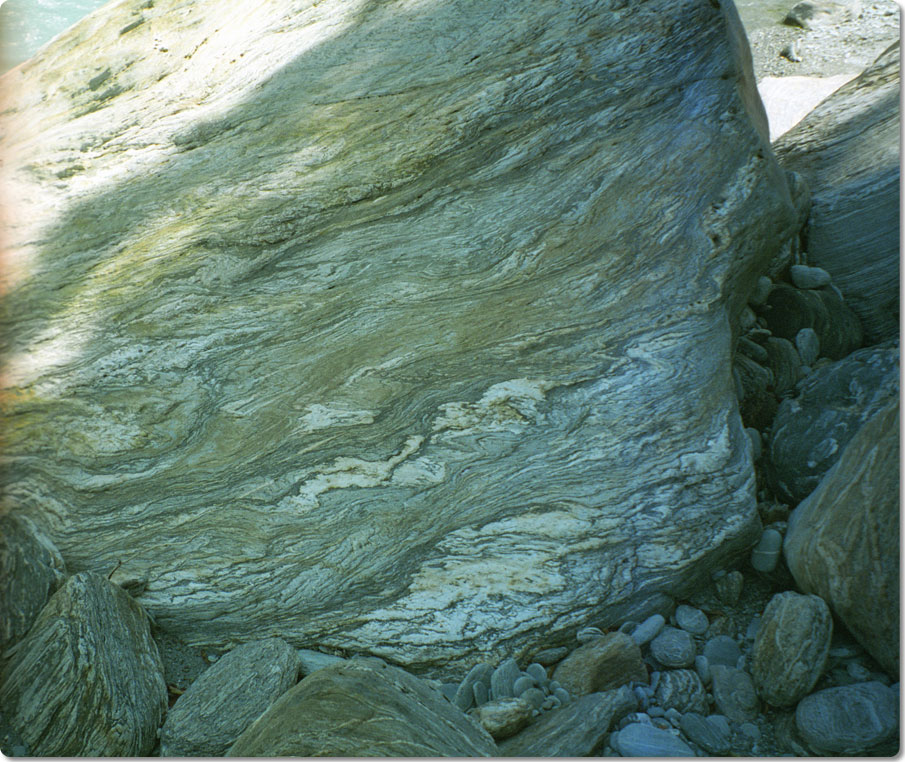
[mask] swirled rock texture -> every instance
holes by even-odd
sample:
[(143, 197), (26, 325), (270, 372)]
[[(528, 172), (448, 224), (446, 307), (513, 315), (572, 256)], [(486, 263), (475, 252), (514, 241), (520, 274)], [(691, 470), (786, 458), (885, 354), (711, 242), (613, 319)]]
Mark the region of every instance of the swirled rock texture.
[(227, 753), (230, 757), (282, 756), (303, 757), (316, 756), (339, 757), (484, 757), (497, 755), (496, 744), (487, 732), (423, 681), (399, 668), (373, 658), (354, 658), (344, 663), (328, 667), (313, 673), (287, 692), (245, 731)]
[(792, 512), (784, 544), (784, 553), (791, 573), (802, 590), (822, 597), (865, 649), (892, 677), (899, 674), (900, 539), (899, 528), (899, 401), (897, 395), (864, 424), (850, 441), (837, 462), (821, 481), (817, 489)]
[(46, 604), (26, 637), (14, 649), (0, 681), (0, 705), (9, 724), (21, 735), (33, 756), (71, 757), (148, 756), (157, 741), (157, 732), (166, 711), (167, 696), (159, 654), (151, 636), (147, 614), (127, 593), (103, 577), (84, 571), (68, 579)]
[(93, 13), (3, 80), (4, 183), (8, 184), (3, 310), (6, 491), (19, 510), (40, 519), (72, 569), (118, 569), (162, 628), (191, 644), (220, 647), (276, 634), (297, 647), (373, 652), (413, 668), (493, 661), (564, 642), (582, 625), (642, 619), (753, 543), (758, 535), (750, 445), (739, 420), (729, 373), (733, 326), (758, 275), (795, 230), (795, 215), (785, 178), (770, 151), (746, 43), (731, 3), (526, 0), (341, 0), (241, 3), (237, 0), (126, 0)]
[(897, 41), (857, 78), (843, 85), (777, 141), (774, 147), (783, 166), (800, 173), (811, 187), (812, 203), (807, 232), (808, 261), (828, 271), (849, 305), (862, 321), (866, 344), (876, 343), (899, 335), (899, 297), (900, 75), (900, 45)]

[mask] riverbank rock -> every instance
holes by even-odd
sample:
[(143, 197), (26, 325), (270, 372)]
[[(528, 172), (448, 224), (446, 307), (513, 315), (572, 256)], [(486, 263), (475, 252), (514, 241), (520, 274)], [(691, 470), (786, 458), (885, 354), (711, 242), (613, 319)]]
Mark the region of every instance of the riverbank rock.
[(152, 639), (147, 615), (127, 593), (101, 576), (86, 571), (69, 578), (43, 608), (26, 637), (12, 651), (0, 685), (0, 701), (9, 724), (20, 733), (33, 756), (148, 756), (157, 741), (157, 732), (166, 711), (167, 695), (157, 648)]
[(802, 174), (812, 190), (812, 206), (807, 231), (808, 261), (828, 271), (863, 325), (866, 344), (874, 344), (899, 335), (899, 234), (900, 132), (899, 109), (900, 45), (895, 42), (863, 74), (839, 88), (775, 143), (774, 149), (783, 166)]
[(314, 672), (288, 691), (242, 734), (226, 756), (323, 756), (346, 757), (369, 756), (396, 757), (473, 757), (497, 756), (496, 745), (488, 733), (420, 679), (375, 658), (356, 658)]
[(111, 569), (145, 584), (138, 598), (161, 627), (195, 646), (224, 650), (273, 630), (296, 647), (376, 653), (410, 668), (457, 677), (476, 661), (517, 657), (570, 640), (581, 625), (640, 621), (744, 553), (756, 539), (755, 478), (728, 371), (734, 327), (759, 274), (797, 230), (785, 174), (773, 159), (743, 31), (731, 3), (661, 0), (610, 9), (593, 0), (498, 0), (450, 2), (335, 0), (303, 4), (198, 0), (187, 14), (172, 0), (114, 5), (82, 20), (2, 80), (5, 214), (2, 314), (5, 478), (24, 513), (41, 515), (71, 569)]
[(619, 632), (614, 632), (581, 646), (564, 659), (555, 669), (553, 676), (570, 695), (578, 696), (619, 687), (631, 681), (648, 682), (648, 673), (639, 647), (631, 637)]
[(7, 649), (15, 644), (26, 634), (50, 596), (61, 586), (66, 576), (65, 564), (59, 552), (47, 536), (27, 518), (11, 514), (0, 516), (0, 661)]
[(900, 598), (899, 531), (899, 402), (895, 397), (864, 424), (847, 446), (836, 464), (825, 476), (815, 491), (792, 512), (784, 544), (784, 553), (789, 569), (802, 590), (818, 595), (826, 601), (868, 653), (894, 678), (899, 675), (899, 602)]
[(786, 592), (773, 596), (763, 613), (751, 654), (751, 675), (759, 696), (769, 704), (778, 707), (793, 706), (814, 688), (825, 667), (830, 647), (833, 629), (831, 613), (826, 603), (817, 595), (803, 595), (793, 592)]
[(888, 343), (876, 347), (861, 349), (842, 360), (814, 371), (798, 385), (796, 398), (784, 400), (780, 405), (773, 423), (765, 472), (776, 494), (786, 501), (797, 504), (811, 493), (841, 456), (846, 447), (862, 426), (881, 408), (899, 394), (899, 346)]
[(222, 657), (195, 681), (170, 709), (161, 731), (161, 756), (191, 757), (221, 757), (250, 724), (256, 719), (281, 695), (296, 683), (299, 671), (299, 658), (296, 650), (277, 637), (243, 644)]

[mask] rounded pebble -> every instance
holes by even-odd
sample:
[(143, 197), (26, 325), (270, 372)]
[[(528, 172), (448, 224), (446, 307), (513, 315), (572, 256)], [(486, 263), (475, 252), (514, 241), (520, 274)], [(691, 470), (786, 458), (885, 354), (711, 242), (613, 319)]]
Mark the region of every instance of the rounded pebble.
[(637, 700), (639, 705), (643, 710), (647, 709), (650, 703), (650, 697), (644, 689), (640, 687), (636, 687), (632, 690)]
[(756, 462), (760, 460), (763, 450), (761, 433), (757, 429), (750, 427), (746, 427), (745, 431), (748, 436), (752, 446), (752, 459)]
[(741, 653), (739, 646), (733, 638), (725, 635), (719, 635), (708, 640), (703, 649), (703, 655), (706, 657), (711, 668), (715, 665), (721, 665), (734, 667)]
[(776, 568), (781, 552), (783, 540), (782, 536), (776, 529), (765, 529), (757, 545), (751, 552), (751, 564), (754, 569), (761, 572), (771, 572)]
[(664, 672), (660, 680), (656, 693), (656, 700), (665, 709), (673, 708), (681, 712), (695, 711), (705, 713), (708, 707), (706, 689), (695, 671), (687, 669), (677, 669)]
[(679, 738), (671, 732), (648, 725), (639, 723), (628, 725), (619, 731), (614, 743), (614, 748), (623, 756), (654, 757), (672, 757), (695, 756), (693, 751)]
[(750, 621), (746, 630), (745, 637), (748, 640), (755, 640), (761, 624), (761, 618), (759, 615), (755, 615)]
[(545, 695), (542, 690), (535, 688), (530, 688), (519, 696), (529, 702), (535, 709), (539, 709), (543, 706), (545, 699)]
[(680, 628), (695, 635), (703, 635), (707, 630), (709, 623), (707, 616), (699, 609), (686, 605), (679, 605), (676, 610), (675, 614), (678, 625)]
[(472, 686), (474, 701), (475, 705), (479, 707), (488, 702), (489, 698), (489, 692), (485, 683), (481, 682), (475, 682)]
[(665, 625), (665, 619), (662, 615), (656, 614), (648, 618), (643, 622), (632, 632), (631, 637), (637, 645), (641, 646), (651, 641), (658, 635)]
[(548, 677), (545, 668), (539, 663), (536, 662), (531, 664), (526, 668), (525, 672), (529, 675), (534, 678), (537, 684), (542, 684), (548, 681)]
[(800, 358), (803, 365), (810, 366), (814, 364), (819, 358), (820, 344), (818, 335), (813, 328), (803, 328), (797, 332), (794, 342)]
[(736, 569), (715, 580), (715, 585), (718, 596), (722, 602), (728, 605), (733, 605), (737, 603), (741, 595), (744, 579), (742, 573)]
[(753, 306), (760, 306), (766, 303), (773, 286), (772, 280), (766, 276), (760, 276), (749, 298), (748, 303)]
[(690, 712), (681, 716), (680, 727), (683, 733), (693, 742), (712, 755), (721, 756), (726, 755), (730, 748), (731, 738), (731, 730), (728, 722), (725, 717), (718, 715), (705, 716), (699, 713)]
[(569, 649), (565, 647), (556, 647), (543, 650), (534, 655), (534, 661), (543, 666), (551, 666), (559, 662), (569, 653)]
[(661, 706), (653, 705), (648, 708), (647, 713), (651, 718), (660, 717), (665, 716), (665, 711)]
[(523, 675), (516, 680), (513, 686), (513, 692), (515, 696), (521, 696), (526, 691), (535, 687), (536, 683), (533, 677), (527, 675)]
[(651, 652), (654, 658), (661, 664), (667, 667), (674, 668), (688, 667), (693, 665), (696, 652), (695, 643), (690, 633), (676, 628), (667, 627), (651, 643)]
[(793, 284), (800, 289), (812, 289), (821, 288), (829, 285), (831, 281), (831, 275), (825, 270), (818, 267), (811, 267), (804, 265), (792, 265), (789, 272)]
[(490, 678), (493, 671), (493, 666), (487, 662), (482, 662), (471, 668), (459, 685), (454, 701), (457, 707), (463, 712), (468, 710), (474, 703), (474, 696), (473, 685), (478, 682), (482, 682), (488, 687)]
[(570, 695), (565, 689), (561, 688), (557, 688), (554, 692), (554, 697), (560, 701), (563, 705), (567, 704), (570, 700)]
[(846, 672), (855, 680), (859, 682), (865, 682), (869, 680), (871, 675), (870, 670), (854, 660), (846, 665)]
[(493, 699), (510, 698), (514, 696), (513, 689), (515, 681), (520, 677), (521, 672), (515, 660), (510, 657), (502, 662), (493, 672), (490, 679), (490, 694)]
[(695, 659), (694, 667), (696, 672), (704, 685), (709, 684), (711, 677), (708, 657), (699, 654)]

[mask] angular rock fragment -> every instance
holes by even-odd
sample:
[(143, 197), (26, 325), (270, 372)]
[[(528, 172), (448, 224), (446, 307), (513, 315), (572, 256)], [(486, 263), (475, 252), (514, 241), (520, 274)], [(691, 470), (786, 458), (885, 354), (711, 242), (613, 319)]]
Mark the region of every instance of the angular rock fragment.
[(299, 658), (296, 650), (277, 637), (241, 645), (223, 656), (194, 682), (170, 709), (161, 731), (161, 756), (189, 757), (194, 756), (221, 757), (248, 726), (256, 719), (281, 695), (296, 683), (299, 670)]
[(583, 645), (574, 651), (556, 667), (553, 676), (571, 695), (580, 696), (619, 687), (633, 680), (647, 682), (648, 678), (647, 669), (643, 662), (640, 649), (630, 637), (622, 633), (614, 632)]
[(85, 756), (148, 756), (157, 741), (157, 732), (166, 711), (167, 695), (162, 666), (146, 613), (126, 592), (103, 577), (86, 571), (69, 578), (42, 609), (27, 636), (15, 647), (2, 676), (0, 700), (9, 723), (22, 735), (32, 755), (62, 757)]
[(529, 723), (532, 717), (533, 706), (527, 699), (510, 697), (506, 698), (494, 699), (478, 707), (475, 713), (475, 717), (484, 729), (497, 741), (513, 736)]
[(705, 716), (696, 712), (688, 712), (683, 714), (680, 723), (681, 730), (690, 740), (711, 754), (718, 756), (725, 756), (730, 749), (731, 737), (731, 730), (726, 718), (720, 715)]
[(237, 739), (226, 756), (253, 757), (257, 756), (414, 757), (484, 757), (497, 755), (496, 744), (487, 732), (417, 677), (377, 659), (357, 657), (313, 673), (283, 695)]

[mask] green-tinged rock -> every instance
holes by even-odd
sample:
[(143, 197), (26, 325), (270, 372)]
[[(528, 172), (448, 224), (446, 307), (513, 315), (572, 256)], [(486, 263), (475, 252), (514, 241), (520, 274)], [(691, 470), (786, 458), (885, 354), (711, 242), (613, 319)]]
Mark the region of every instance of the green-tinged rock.
[(622, 632), (614, 632), (589, 642), (575, 650), (559, 663), (553, 674), (553, 678), (574, 697), (616, 688), (632, 681), (648, 681), (647, 669), (642, 659), (641, 650), (632, 638)]
[(484, 757), (498, 755), (493, 739), (477, 724), (417, 677), (375, 658), (356, 658), (314, 672), (286, 693), (240, 736), (227, 755), (244, 757), (309, 756), (349, 757), (370, 756), (393, 757)]
[(157, 732), (166, 711), (167, 695), (161, 663), (145, 612), (127, 593), (101, 576), (86, 572), (70, 577), (45, 605), (26, 637), (12, 650), (0, 683), (0, 703), (7, 721), (24, 739), (31, 755), (61, 757), (84, 756), (148, 756), (157, 741)]
[(0, 309), (5, 487), (26, 513), (42, 517), (71, 570), (116, 571), (167, 634), (218, 652), (274, 632), (295, 647), (377, 655), (449, 680), (481, 661), (496, 663), (567, 641), (586, 622), (604, 628), (653, 613), (666, 597), (682, 598), (714, 569), (728, 567), (756, 541), (755, 478), (728, 371), (734, 332), (756, 278), (798, 229), (786, 178), (770, 151), (745, 36), (731, 2), (652, 0), (619, 8), (594, 0), (311, 0), (130, 1), (110, 4), (85, 18), (0, 80), (5, 230)]

